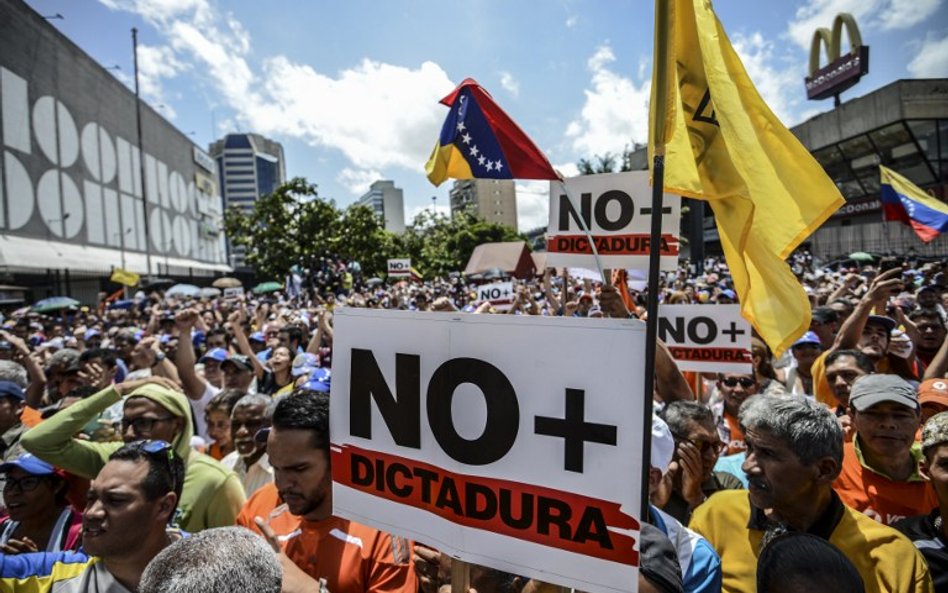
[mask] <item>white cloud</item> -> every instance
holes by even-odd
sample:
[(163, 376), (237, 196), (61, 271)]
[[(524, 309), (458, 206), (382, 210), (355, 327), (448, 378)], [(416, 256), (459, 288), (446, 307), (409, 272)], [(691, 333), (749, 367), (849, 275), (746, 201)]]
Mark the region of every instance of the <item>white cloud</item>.
[(568, 28), (573, 28), (578, 24), (579, 18), (578, 16), (574, 15), (569, 17), (568, 17), (566, 21), (565, 22), (565, 26)]
[(500, 85), (514, 97), (519, 97), (519, 83), (510, 72), (502, 71), (500, 74)]
[(547, 225), (549, 217), (549, 181), (517, 181), (516, 185), (517, 213), (519, 230), (523, 232)]
[(138, 47), (139, 77), (141, 94), (143, 98), (157, 108), (162, 105), (161, 111), (168, 119), (173, 119), (177, 114), (166, 97), (162, 84), (163, 80), (174, 78), (178, 74), (187, 69), (187, 65), (178, 60), (173, 50), (166, 46), (152, 46), (141, 44)]
[(383, 174), (376, 170), (353, 169), (348, 167), (342, 169), (337, 176), (336, 180), (354, 194), (361, 195), (368, 191), (371, 184), (376, 181), (383, 179)]
[[(801, 47), (808, 50), (815, 30), (821, 27), (830, 29), (837, 14), (847, 12), (854, 16), (863, 34), (868, 30), (877, 28), (883, 30), (907, 29), (926, 20), (936, 12), (942, 0), (810, 0), (797, 10), (795, 17), (789, 24), (786, 34)], [(845, 43), (849, 43), (844, 38), (842, 51), (846, 51)]]
[(918, 78), (936, 78), (948, 76), (948, 34), (944, 34), (940, 38), (933, 34), (929, 34), (918, 50), (915, 58), (907, 65), (907, 69), (912, 76)]
[[(455, 86), (437, 63), (426, 62), (414, 69), (366, 59), (333, 77), (318, 72), (308, 65), (297, 63), (282, 55), (265, 57), (258, 72), (249, 63), (252, 45), (250, 36), (241, 24), (229, 14), (219, 14), (208, 0), (100, 0), (109, 7), (139, 13), (167, 39), (168, 46), (159, 51), (171, 51), (177, 64), (195, 64), (207, 72), (207, 79), (234, 113), (233, 117), (238, 127), (281, 139), (296, 138), (309, 144), (339, 150), (353, 165), (352, 171), (371, 172), (393, 165), (416, 170), (426, 161), (445, 115), (445, 109), (436, 102)], [(360, 186), (357, 182), (349, 185), (350, 189)], [(342, 177), (350, 182), (357, 177)]]
[(607, 152), (619, 153), (633, 141), (645, 141), (647, 137), (650, 80), (643, 80), (638, 87), (631, 79), (624, 77), (609, 69), (609, 65), (617, 59), (609, 45), (602, 45), (586, 63), (592, 73), (591, 87), (584, 91), (585, 101), (579, 117), (570, 122), (566, 131), (566, 137), (572, 139), (572, 148), (584, 158)]
[(798, 122), (793, 120), (793, 115), (803, 93), (803, 74), (796, 63), (790, 66), (780, 63), (774, 54), (774, 43), (764, 38), (758, 31), (749, 35), (736, 34), (732, 38), (732, 45), (739, 56), (748, 74), (764, 101), (784, 124), (788, 127)]

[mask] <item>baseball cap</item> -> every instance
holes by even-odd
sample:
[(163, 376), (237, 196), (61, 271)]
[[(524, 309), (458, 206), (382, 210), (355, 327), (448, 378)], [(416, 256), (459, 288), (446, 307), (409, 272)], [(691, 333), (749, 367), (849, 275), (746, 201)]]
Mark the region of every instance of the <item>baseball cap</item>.
[(214, 348), (202, 356), (199, 360), (200, 363), (204, 363), (208, 360), (213, 360), (219, 362), (224, 362), (230, 358), (229, 352), (223, 348)]
[(13, 460), (0, 464), (0, 473), (5, 473), (15, 469), (20, 469), (25, 472), (34, 475), (63, 475), (62, 470), (58, 470), (53, 466), (38, 458), (30, 453), (23, 453)]
[(928, 448), (948, 442), (948, 412), (941, 412), (931, 417), (925, 424), (922, 430), (921, 437), (921, 443), (922, 451), (927, 452)]
[(919, 409), (918, 397), (914, 388), (907, 382), (897, 375), (885, 374), (871, 374), (858, 377), (851, 387), (849, 403), (858, 411), (864, 411), (876, 404), (883, 402), (894, 402), (916, 410)]
[(882, 325), (888, 331), (890, 331), (896, 327), (896, 321), (888, 316), (876, 315), (869, 315), (866, 324), (875, 324)]
[(0, 381), (0, 398), (5, 397), (10, 397), (21, 401), (25, 400), (25, 394), (23, 389), (15, 383), (11, 381)]
[(653, 414), (652, 422), (651, 449), (650, 465), (658, 469), (665, 475), (672, 460), (675, 448), (675, 441), (668, 426), (664, 420)]
[(331, 386), (331, 373), (328, 369), (322, 368), (316, 368), (311, 371), (306, 383), (300, 386), (300, 388), (307, 389), (314, 391), (327, 393), (330, 392)]
[(85, 331), (83, 338), (84, 341), (88, 341), (94, 337), (102, 335), (98, 329), (94, 328), (90, 328)]
[(733, 290), (729, 289), (725, 289), (720, 292), (719, 296), (723, 296), (732, 300), (737, 300), (737, 296), (735, 292)]
[(258, 331), (259, 332), (254, 332), (248, 337), (249, 341), (253, 341), (262, 343), (266, 343), (266, 339), (263, 333)]
[(318, 366), (318, 360), (315, 354), (307, 353), (298, 354), (293, 360), (291, 370), (292, 376), (297, 377), (309, 373)]
[(810, 345), (814, 344), (818, 345), (822, 344), (819, 338), (813, 331), (807, 331), (796, 341), (792, 344), (791, 348), (795, 348), (799, 346)]
[(240, 370), (253, 371), (253, 367), (248, 357), (242, 355), (236, 354), (229, 357), (221, 363), (222, 370), (225, 366), (232, 365), (237, 366)]
[(933, 403), (948, 406), (948, 379), (942, 378), (936, 378), (927, 380), (921, 383), (918, 388), (918, 394), (919, 404)]

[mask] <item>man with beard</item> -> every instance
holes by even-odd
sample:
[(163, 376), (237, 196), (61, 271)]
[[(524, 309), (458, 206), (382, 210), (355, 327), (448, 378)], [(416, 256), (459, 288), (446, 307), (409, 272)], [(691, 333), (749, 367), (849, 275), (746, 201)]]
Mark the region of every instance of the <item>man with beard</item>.
[(0, 555), (0, 590), (36, 593), (130, 593), (137, 590), (141, 576), (149, 562), (168, 545), (180, 538), (179, 532), (169, 527), (177, 506), (184, 480), (184, 464), (169, 443), (162, 441), (137, 441), (125, 445), (113, 453), (91, 485), (83, 515), (83, 546), (80, 552), (33, 553), (14, 555)]
[(856, 567), (863, 579), (867, 593), (928, 593), (932, 591), (932, 581), (924, 559), (904, 535), (844, 505), (831, 487), (843, 463), (843, 432), (833, 413), (824, 406), (809, 399), (760, 395), (750, 399), (741, 409), (739, 416), (747, 447), (747, 457), (743, 466), (749, 481), (748, 492), (734, 490), (718, 492), (696, 509), (689, 527), (707, 539), (719, 554), (723, 571), (723, 591), (730, 593), (755, 593), (757, 562), (765, 534), (789, 530), (809, 533), (825, 539), (838, 548)]
[[(336, 593), (416, 593), (418, 584), (411, 563), (413, 545), (409, 541), (345, 519), (332, 515), (332, 484), (329, 450), (329, 398), (327, 393), (299, 389), (277, 400), (271, 418), (272, 429), (260, 432), (267, 435), (267, 449), (275, 479), (275, 489), (284, 505), (261, 513), (256, 519), (257, 526), (278, 553), (283, 548), (280, 558), (284, 566), (284, 592), (319, 590), (318, 580), (324, 578), (329, 591)], [(298, 528), (289, 533), (279, 534), (270, 525), (281, 524), (283, 513), (298, 517)], [(253, 497), (277, 498), (264, 487)]]
[(255, 434), (270, 424), (268, 408), (271, 402), (269, 397), (259, 394), (251, 394), (242, 397), (235, 405), (231, 413), (230, 432), (234, 450), (220, 461), (227, 468), (233, 470), (240, 480), (248, 497), (265, 485), (273, 482), (273, 471), (269, 463), (266, 451), (266, 444), (255, 439)]

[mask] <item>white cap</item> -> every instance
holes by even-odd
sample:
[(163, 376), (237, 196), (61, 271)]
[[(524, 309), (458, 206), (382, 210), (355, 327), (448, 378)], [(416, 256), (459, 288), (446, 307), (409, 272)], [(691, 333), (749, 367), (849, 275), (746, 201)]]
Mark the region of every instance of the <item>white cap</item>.
[(675, 441), (668, 426), (664, 420), (653, 414), (652, 423), (651, 446), (651, 454), (650, 465), (665, 474), (672, 459), (675, 449)]

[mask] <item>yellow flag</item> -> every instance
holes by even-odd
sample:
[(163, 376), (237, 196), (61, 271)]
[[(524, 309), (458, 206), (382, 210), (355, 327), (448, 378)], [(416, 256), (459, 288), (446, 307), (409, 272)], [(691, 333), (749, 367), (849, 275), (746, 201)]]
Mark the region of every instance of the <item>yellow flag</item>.
[(140, 279), (139, 274), (119, 268), (114, 268), (110, 280), (113, 282), (126, 286), (133, 287), (139, 283)]
[(716, 218), (722, 246), (738, 295), (743, 313), (778, 356), (810, 327), (810, 307), (804, 289), (783, 260), (844, 203), (841, 193), (819, 164), (769, 109), (757, 92), (707, 0), (656, 0), (656, 35), (650, 113), (649, 162), (656, 152), (665, 154), (664, 188), (667, 192), (709, 201)]

